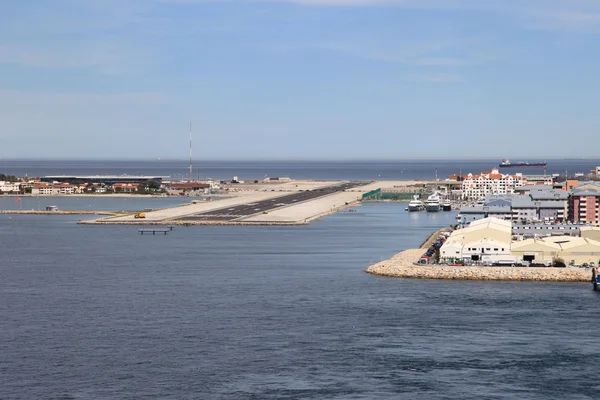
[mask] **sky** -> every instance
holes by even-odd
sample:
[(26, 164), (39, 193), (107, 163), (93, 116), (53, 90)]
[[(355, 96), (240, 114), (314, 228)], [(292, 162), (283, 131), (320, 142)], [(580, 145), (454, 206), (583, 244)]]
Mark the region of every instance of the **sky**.
[(531, 158), (595, 156), (600, 145), (600, 2), (596, 0), (25, 0), (3, 2), (0, 22), (0, 158), (186, 158), (188, 154), (188, 129), (192, 121), (195, 159), (382, 158), (526, 157)]

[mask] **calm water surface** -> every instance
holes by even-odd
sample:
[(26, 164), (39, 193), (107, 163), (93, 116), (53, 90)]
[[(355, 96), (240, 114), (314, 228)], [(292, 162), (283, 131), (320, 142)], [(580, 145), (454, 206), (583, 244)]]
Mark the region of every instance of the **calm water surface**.
[(164, 208), (177, 206), (182, 204), (189, 203), (194, 200), (202, 201), (203, 197), (196, 197), (192, 198), (188, 197), (153, 197), (135, 196), (127, 197), (93, 196), (85, 196), (69, 195), (67, 196), (0, 196), (0, 210), (45, 210), (46, 206), (51, 205), (57, 206), (59, 210), (80, 210), (103, 211), (138, 211), (147, 208)]
[(58, 216), (0, 215), (1, 256), (0, 261), (0, 393), (2, 399), (518, 399), (598, 399), (600, 394), (600, 321), (596, 316), (600, 297), (586, 284), (549, 284), (400, 280), (367, 275), (362, 270), (371, 262), (388, 257), (402, 249), (418, 245), (433, 229), (454, 223), (454, 213), (408, 214), (399, 204), (365, 204), (355, 213), (342, 211), (304, 227), (194, 227), (177, 229), (167, 236), (140, 236), (132, 226), (93, 227), (74, 224), (79, 217)]
[[(285, 176), (298, 179), (335, 180), (434, 180), (437, 176), (442, 179), (458, 173), (477, 173), (497, 167), (501, 160), (495, 159), (433, 160), (420, 159), (416, 160), (373, 160), (319, 161), (194, 161), (194, 176), (209, 177), (216, 179), (232, 179), (235, 175), (242, 179), (262, 179), (265, 175), (274, 176)], [(186, 179), (190, 176), (188, 170), (189, 160), (121, 161), (91, 161), (55, 160), (12, 160), (0, 159), (0, 173), (11, 174), (19, 176), (74, 175), (119, 175), (123, 174), (140, 175), (168, 176), (174, 179)], [(571, 175), (580, 172), (586, 174), (600, 164), (600, 159), (553, 159), (548, 161), (547, 174), (563, 174), (567, 171)], [(514, 169), (501, 170), (506, 173), (543, 174), (543, 169)], [(531, 162), (543, 160), (528, 159)]]

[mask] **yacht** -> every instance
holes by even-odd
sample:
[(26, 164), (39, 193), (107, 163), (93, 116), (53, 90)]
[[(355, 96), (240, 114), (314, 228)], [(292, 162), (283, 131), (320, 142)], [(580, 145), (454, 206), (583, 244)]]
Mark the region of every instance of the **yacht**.
[(425, 203), (426, 211), (429, 212), (436, 212), (440, 211), (441, 207), (440, 202), (440, 198), (437, 192), (435, 192), (431, 195), (430, 195)]
[(452, 206), (450, 201), (449, 200), (445, 200), (442, 205), (443, 212), (444, 211), (450, 211), (452, 210)]
[(420, 211), (424, 210), (425, 207), (422, 201), (420, 200), (418, 195), (413, 195), (413, 200), (409, 202), (408, 207), (408, 211)]

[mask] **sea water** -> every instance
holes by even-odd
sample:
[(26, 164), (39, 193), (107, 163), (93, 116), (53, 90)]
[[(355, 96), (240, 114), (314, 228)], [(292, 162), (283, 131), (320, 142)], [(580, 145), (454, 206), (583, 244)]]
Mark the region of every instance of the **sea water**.
[(78, 216), (0, 215), (0, 399), (494, 399), (595, 399), (600, 392), (599, 320), (596, 316), (600, 298), (587, 284), (406, 280), (371, 276), (362, 271), (369, 265), (406, 248), (417, 247), (435, 229), (453, 224), (456, 212), (406, 213), (404, 204), (365, 203), (355, 212), (341, 211), (302, 227), (201, 226), (177, 228), (165, 236), (139, 235), (135, 226), (77, 226)]

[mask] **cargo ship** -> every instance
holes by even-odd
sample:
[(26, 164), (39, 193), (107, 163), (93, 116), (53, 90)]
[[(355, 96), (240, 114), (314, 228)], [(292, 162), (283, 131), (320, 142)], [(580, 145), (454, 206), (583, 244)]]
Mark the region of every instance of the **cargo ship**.
[(499, 165), (500, 168), (546, 168), (547, 164), (544, 160), (544, 162), (532, 162), (534, 163), (522, 161), (514, 163), (507, 159), (504, 159)]

